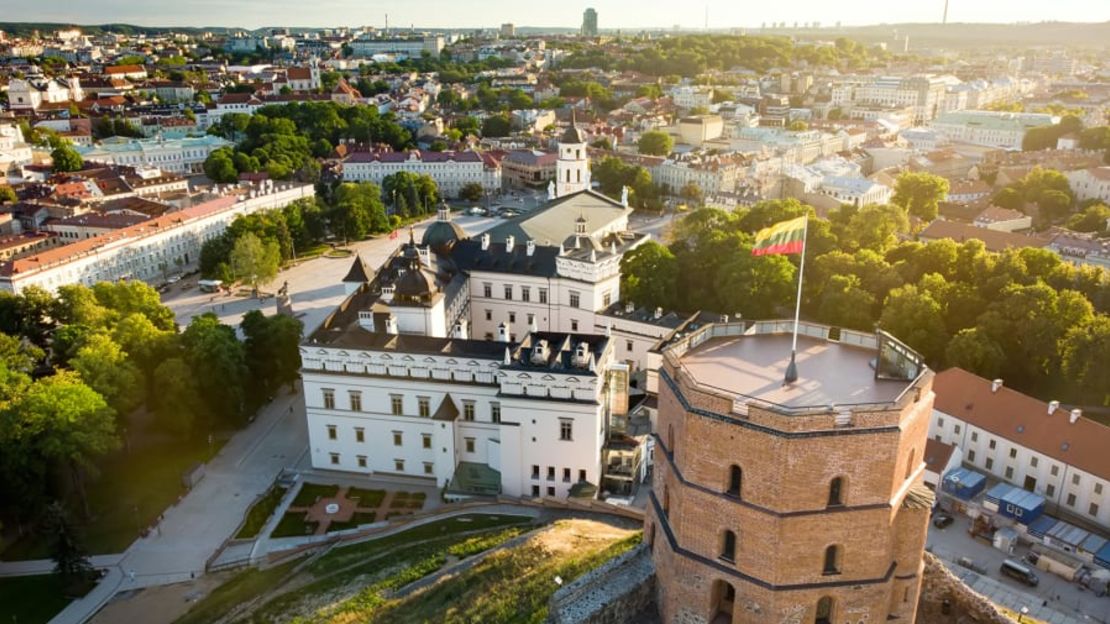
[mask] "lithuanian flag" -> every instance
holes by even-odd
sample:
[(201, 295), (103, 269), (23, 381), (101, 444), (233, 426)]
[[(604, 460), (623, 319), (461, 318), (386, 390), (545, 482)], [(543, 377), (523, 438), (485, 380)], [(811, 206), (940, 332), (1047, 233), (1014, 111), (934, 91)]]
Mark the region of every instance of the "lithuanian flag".
[(804, 216), (778, 223), (762, 230), (756, 234), (754, 246), (752, 252), (752, 256), (793, 254), (802, 252), (804, 246), (807, 221), (807, 217)]

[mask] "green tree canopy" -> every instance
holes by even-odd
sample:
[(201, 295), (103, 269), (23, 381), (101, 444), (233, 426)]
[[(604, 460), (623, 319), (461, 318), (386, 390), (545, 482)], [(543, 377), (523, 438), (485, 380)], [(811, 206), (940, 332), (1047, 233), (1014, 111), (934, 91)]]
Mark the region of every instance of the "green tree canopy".
[(897, 178), (892, 203), (902, 207), (908, 214), (928, 223), (937, 217), (940, 203), (946, 199), (949, 189), (949, 182), (945, 178), (925, 172), (904, 172)]
[(66, 143), (55, 148), (51, 153), (54, 171), (59, 172), (69, 172), (81, 170), (84, 163), (80, 154), (70, 145)]
[(665, 156), (669, 155), (674, 146), (674, 142), (670, 135), (664, 132), (656, 130), (652, 130), (642, 134), (637, 144), (639, 153), (648, 155)]
[(229, 258), (231, 269), (236, 279), (256, 288), (261, 284), (266, 283), (275, 278), (280, 267), (281, 259), (280, 249), (275, 241), (264, 242), (252, 233), (247, 233), (236, 241)]

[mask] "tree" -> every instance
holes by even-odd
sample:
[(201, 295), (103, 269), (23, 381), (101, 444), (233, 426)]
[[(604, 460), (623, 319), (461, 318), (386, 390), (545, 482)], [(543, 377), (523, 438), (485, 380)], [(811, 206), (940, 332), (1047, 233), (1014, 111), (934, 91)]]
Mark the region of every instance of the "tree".
[(45, 352), (42, 349), (25, 339), (21, 339), (7, 334), (0, 333), (0, 361), (8, 370), (29, 375), (45, 356)]
[(909, 227), (907, 215), (903, 209), (897, 206), (889, 205), (869, 205), (858, 209), (848, 222), (848, 226), (841, 239), (855, 248), (865, 248), (883, 252), (897, 241), (897, 234), (907, 232)]
[(119, 440), (116, 435), (114, 413), (103, 397), (82, 382), (77, 373), (61, 371), (54, 375), (37, 380), (29, 387), (12, 412), (16, 422), (4, 424), (16, 430), (16, 442), (25, 445), (32, 453), (66, 468), (87, 517), (89, 513), (84, 486), (84, 473), (95, 469), (94, 459), (119, 447)]
[(956, 366), (990, 379), (997, 378), (1002, 372), (1007, 357), (1001, 346), (983, 331), (978, 328), (967, 328), (958, 332), (946, 346), (945, 358), (949, 366)]
[(243, 348), (232, 328), (222, 324), (214, 314), (208, 313), (194, 318), (182, 334), (182, 342), (185, 352), (185, 360), (189, 366), (200, 398), (206, 409), (202, 412), (208, 416), (208, 425), (213, 426), (219, 423), (240, 424), (243, 415), (244, 405), (244, 391), (247, 371)]
[(67, 143), (56, 147), (51, 153), (54, 171), (59, 172), (69, 172), (81, 170), (84, 164), (81, 156), (72, 146)]
[(60, 502), (55, 501), (46, 507), (42, 526), (51, 539), (51, 557), (55, 563), (54, 572), (60, 576), (66, 585), (90, 580), (96, 575), (78, 535), (76, 527), (72, 524), (64, 507)]
[(704, 198), (702, 190), (695, 182), (691, 181), (684, 185), (680, 192), (682, 198), (696, 205), (700, 205)]
[(860, 287), (860, 279), (853, 275), (835, 275), (829, 280), (818, 306), (817, 316), (822, 322), (835, 326), (867, 331), (872, 329), (873, 318), (870, 313), (861, 313), (865, 310), (869, 311), (874, 307), (875, 299), (873, 295)]
[(626, 253), (621, 260), (621, 293), (624, 300), (649, 308), (661, 307), (670, 309), (676, 305), (675, 296), (678, 277), (678, 265), (675, 255), (667, 248), (654, 241), (648, 241)]
[(744, 246), (731, 260), (721, 266), (717, 274), (717, 285), (718, 297), (724, 307), (722, 311), (756, 319), (775, 318), (790, 307), (796, 295), (796, 267), (785, 255), (752, 256), (750, 246)]
[(280, 267), (281, 259), (280, 249), (275, 241), (264, 242), (252, 233), (247, 233), (236, 241), (230, 255), (229, 262), (233, 274), (236, 280), (249, 284), (252, 288), (257, 289), (259, 284), (268, 282), (276, 276)]
[(11, 186), (4, 185), (0, 185), (0, 204), (13, 203), (18, 201), (18, 197), (14, 190)]
[(510, 135), (511, 131), (511, 122), (508, 115), (503, 113), (490, 116), (484, 119), (481, 126), (481, 133), (483, 137), (494, 138), (506, 137)]
[(808, 124), (802, 120), (793, 120), (787, 127), (788, 130), (796, 132), (800, 132), (807, 131), (809, 128)]
[(885, 302), (879, 325), (884, 329), (924, 356), (926, 360), (936, 365), (943, 357), (945, 347), (949, 340), (942, 312), (942, 307), (930, 293), (920, 290), (912, 283), (891, 291)]
[(245, 361), (254, 385), (255, 397), (259, 402), (286, 382), (292, 384), (297, 377), (301, 364), (299, 352), (299, 346), (303, 325), (299, 320), (283, 315), (276, 315), (267, 317), (257, 310), (252, 310), (245, 315), (240, 327), (245, 337), (244, 347)]
[(219, 183), (233, 183), (238, 181), (238, 171), (229, 150), (222, 148), (211, 152), (204, 162), (203, 168), (206, 176), (214, 182)]
[(194, 424), (204, 410), (204, 402), (201, 397), (191, 369), (184, 359), (176, 357), (163, 360), (153, 371), (151, 385), (153, 390), (151, 407), (159, 425), (173, 432), (187, 436), (192, 432)]
[(96, 333), (89, 336), (69, 363), (71, 367), (89, 387), (101, 395), (119, 416), (127, 416), (142, 403), (143, 393), (142, 375), (138, 368), (127, 359), (127, 355), (108, 335), (101, 333)]
[(1080, 232), (1102, 232), (1110, 230), (1110, 207), (1100, 203), (1086, 207), (1082, 212), (1072, 215), (1068, 220), (1066, 225), (1069, 229)]
[(370, 233), (388, 231), (389, 226), (384, 205), (382, 201), (382, 191), (376, 184), (365, 182), (361, 183), (342, 183), (336, 190), (336, 202), (329, 214), (329, 218), (332, 231), (348, 240), (361, 240)]
[(640, 138), (638, 142), (638, 152), (641, 154), (661, 156), (668, 156), (675, 145), (670, 135), (664, 132), (656, 130), (652, 130), (644, 133)]
[(484, 194), (484, 190), (480, 183), (474, 182), (469, 182), (461, 187), (459, 194), (459, 198), (466, 201), (475, 202), (480, 201)]
[(925, 222), (930, 222), (935, 219), (938, 213), (939, 203), (946, 198), (949, 190), (949, 182), (945, 178), (925, 172), (904, 172), (897, 178), (894, 195), (891, 200), (893, 204), (900, 206), (911, 215)]
[(1061, 368), (1077, 395), (1093, 403), (1103, 406), (1110, 406), (1110, 316), (1100, 314), (1092, 317), (1073, 327), (1065, 335), (1060, 342), (1061, 358)]

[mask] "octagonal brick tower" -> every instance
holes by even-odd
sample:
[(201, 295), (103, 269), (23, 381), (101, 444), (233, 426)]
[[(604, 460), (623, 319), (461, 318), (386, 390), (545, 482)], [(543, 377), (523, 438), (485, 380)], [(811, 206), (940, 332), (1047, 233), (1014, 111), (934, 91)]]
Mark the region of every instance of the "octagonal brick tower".
[(918, 355), (886, 333), (866, 334), (802, 322), (798, 346), (799, 381), (784, 385), (782, 376), (789, 358), (792, 320), (707, 325), (664, 346), (660, 377), (653, 492), (645, 520), (645, 538), (650, 544), (657, 574), (658, 606), (666, 624), (852, 624), (914, 621), (923, 567), (922, 557), (933, 494), (923, 486), (924, 450), (933, 401), (932, 374)]

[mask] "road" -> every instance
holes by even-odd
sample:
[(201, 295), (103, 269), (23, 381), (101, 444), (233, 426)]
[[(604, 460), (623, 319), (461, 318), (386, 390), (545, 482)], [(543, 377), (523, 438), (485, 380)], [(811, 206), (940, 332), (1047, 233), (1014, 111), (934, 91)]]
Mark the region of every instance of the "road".
[[(282, 271), (273, 282), (262, 286), (263, 292), (275, 292), (287, 281), (294, 310), (304, 323), (306, 334), (314, 330), (345, 297), (344, 287), (341, 281), (353, 263), (353, 257), (333, 258), (318, 257)], [(246, 312), (259, 308), (269, 314), (277, 311), (274, 298), (263, 301), (247, 297), (216, 295), (200, 292), (196, 285), (196, 278), (190, 278), (179, 283), (163, 296), (163, 302), (174, 311), (179, 324), (183, 327), (195, 316), (208, 312), (215, 312), (225, 324), (237, 326)], [(351, 244), (350, 248), (358, 254), (373, 272), (398, 248), (409, 239), (407, 231), (402, 231), (395, 239), (380, 237)], [(466, 216), (458, 216), (453, 219), (472, 236), (501, 222), (499, 218)], [(431, 219), (414, 226), (415, 235), (418, 242)]]
[(1084, 621), (1110, 623), (1110, 597), (1097, 598), (1091, 591), (1080, 590), (1079, 586), (1049, 572), (1036, 570), (1041, 583), (1033, 589), (1000, 574), (998, 570), (1004, 559), (1021, 559), (1029, 550), (1019, 545), (1011, 556), (979, 540), (972, 539), (968, 533), (969, 519), (958, 514), (953, 524), (943, 530), (930, 526), (927, 543), (932, 552), (942, 559), (955, 574), (960, 575), (968, 571), (952, 563), (960, 557), (969, 557), (986, 568), (990, 583), (971, 582), (972, 587), (998, 603), (1017, 611), (1023, 606), (1029, 607), (1033, 616), (1048, 622), (1080, 622)]

